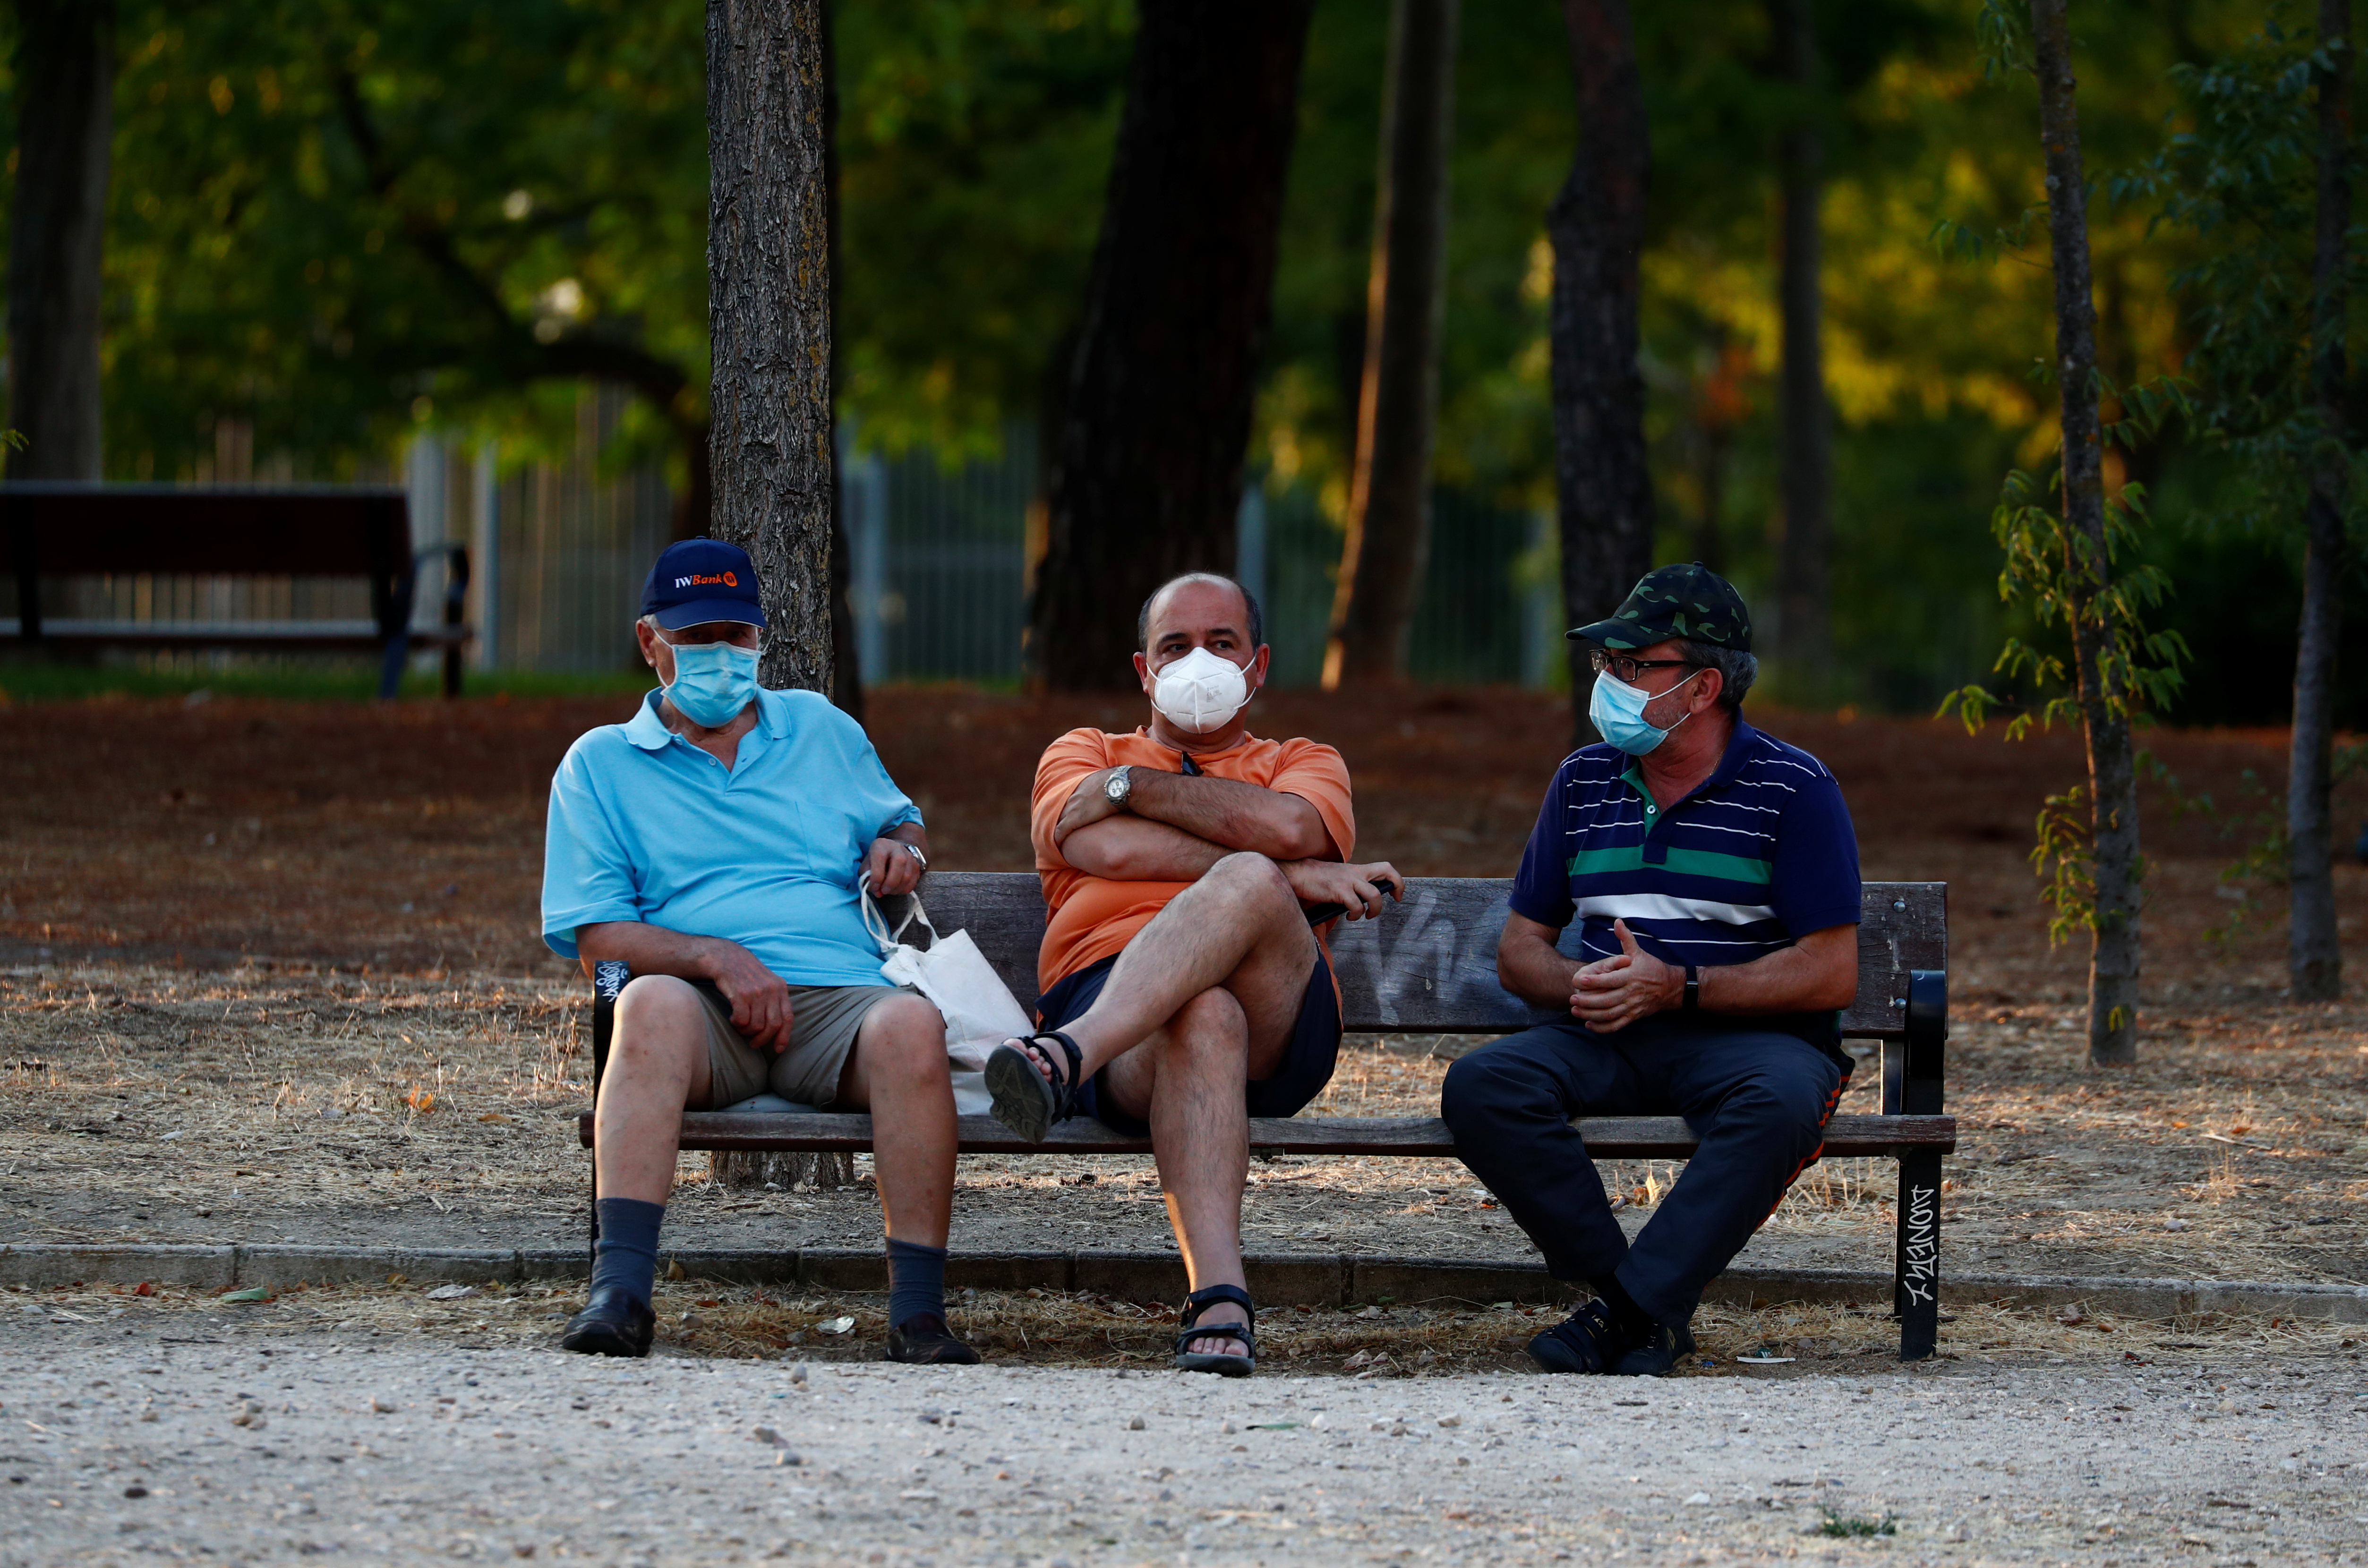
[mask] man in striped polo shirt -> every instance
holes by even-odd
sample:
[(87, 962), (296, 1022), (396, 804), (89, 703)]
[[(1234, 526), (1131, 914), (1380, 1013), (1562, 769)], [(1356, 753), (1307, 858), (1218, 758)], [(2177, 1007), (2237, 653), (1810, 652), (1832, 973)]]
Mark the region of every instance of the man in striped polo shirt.
[[(1860, 881), (1855, 836), (1837, 780), (1814, 756), (1751, 728), (1739, 710), (1757, 672), (1747, 608), (1731, 584), (1695, 562), (1648, 573), (1612, 617), (1567, 634), (1595, 644), (1591, 719), (1605, 739), (1565, 758), (1551, 784), (1516, 877), (1497, 960), (1506, 988), (1557, 1017), (1461, 1059), (1446, 1076), (1441, 1107), (1460, 1155), (1537, 1244), (1555, 1278), (1589, 1281), (1599, 1296), (1528, 1346), (1548, 1371), (1661, 1375), (1693, 1346), (1688, 1325), (1703, 1287), (1738, 1252), (1816, 1154), (1851, 1062), (1839, 1048), (1838, 1013), (1856, 994)], [(1615, 1220), (1573, 1116), (1682, 1115), (1701, 1137), (1696, 1155), (1632, 1244)], [(1581, 926), (1575, 960), (1556, 946), (1575, 918)]]

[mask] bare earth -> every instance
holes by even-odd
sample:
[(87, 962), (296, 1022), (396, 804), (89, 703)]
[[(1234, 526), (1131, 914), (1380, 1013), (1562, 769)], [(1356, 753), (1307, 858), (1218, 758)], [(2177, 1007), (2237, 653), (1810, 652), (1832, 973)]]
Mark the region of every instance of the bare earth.
[[(1252, 1381), (1077, 1366), (908, 1369), (859, 1361), (731, 1360), (665, 1350), (646, 1363), (591, 1362), (539, 1347), (560, 1307), (548, 1299), (435, 1303), (350, 1290), (252, 1306), (52, 1293), (0, 1298), (0, 1564), (559, 1559), (622, 1564), (766, 1562), (1050, 1568), (1153, 1563), (1554, 1562), (2285, 1563), (2358, 1561), (2368, 1532), (2359, 1495), (2368, 1403), (2356, 1346), (2227, 1345), (2108, 1361), (2033, 1354), (1803, 1374), (1798, 1366), (1646, 1382), (1470, 1371), (1396, 1377), (1264, 1375)], [(972, 1311), (1024, 1325), (1030, 1302)]]

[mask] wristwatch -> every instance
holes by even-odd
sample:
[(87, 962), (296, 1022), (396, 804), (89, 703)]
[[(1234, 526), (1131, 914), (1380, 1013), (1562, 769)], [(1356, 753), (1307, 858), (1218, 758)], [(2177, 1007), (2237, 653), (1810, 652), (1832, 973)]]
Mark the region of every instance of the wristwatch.
[(895, 840), (901, 846), (916, 859), (921, 871), (926, 872), (928, 869), (928, 859), (926, 854), (916, 846), (905, 841)]
[(1700, 1010), (1700, 971), (1696, 965), (1688, 963), (1684, 968), (1682, 1011), (1696, 1012)]
[(1131, 798), (1132, 783), (1132, 765), (1122, 765), (1113, 769), (1106, 780), (1104, 787), (1105, 797), (1116, 807), (1125, 810)]

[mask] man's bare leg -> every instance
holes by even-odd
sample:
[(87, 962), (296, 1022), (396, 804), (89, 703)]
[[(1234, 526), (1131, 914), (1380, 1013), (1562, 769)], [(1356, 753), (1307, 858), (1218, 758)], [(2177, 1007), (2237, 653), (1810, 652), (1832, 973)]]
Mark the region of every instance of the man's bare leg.
[(942, 1018), (934, 1006), (919, 996), (901, 995), (878, 1002), (865, 1014), (838, 1088), (842, 1104), (873, 1112), (875, 1175), (887, 1233), (898, 1240), (942, 1249), (947, 1244), (957, 1145), (957, 1131)]
[[(1239, 1252), (1240, 1212), (1248, 1164), (1245, 1083), (1272, 1074), (1287, 1050), (1315, 960), (1316, 947), (1298, 901), (1278, 869), (1264, 856), (1229, 856), (1173, 901), (1128, 944), (1092, 1008), (1063, 1028), (1080, 1047), (1087, 1074), (1109, 1065), (1108, 1087), (1118, 1109), (1148, 1121), (1171, 1219), (1193, 1290), (1218, 1283), (1246, 1285)], [(1239, 1341), (1216, 1335), (1191, 1342), (1192, 1350), (1211, 1354), (1239, 1353)], [(1212, 1328), (1247, 1322), (1239, 1309), (1220, 1303), (1202, 1319)]]
[(630, 981), (617, 999), (611, 1044), (598, 1096), (595, 1145), (596, 1178), (600, 1195), (663, 1205), (669, 1201), (676, 1170), (681, 1114), (687, 1108), (706, 1106), (712, 1090), (704, 1001), (687, 981), (653, 974)]
[(1086, 1076), (1134, 1048), (1201, 993), (1222, 985), (1240, 1002), (1249, 1023), (1250, 1077), (1263, 1077), (1280, 1061), (1315, 961), (1317, 948), (1301, 905), (1280, 869), (1267, 857), (1247, 852), (1227, 856), (1176, 897), (1127, 944), (1091, 1009), (1062, 1027), (1081, 1051)]

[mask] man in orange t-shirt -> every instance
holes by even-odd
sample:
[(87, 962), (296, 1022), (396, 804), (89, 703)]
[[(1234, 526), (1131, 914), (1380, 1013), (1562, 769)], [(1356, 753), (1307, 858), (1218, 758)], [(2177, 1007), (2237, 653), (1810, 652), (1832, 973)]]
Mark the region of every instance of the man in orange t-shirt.
[(1253, 739), (1240, 716), (1269, 666), (1255, 601), (1231, 578), (1195, 573), (1166, 584), (1143, 607), (1135, 673), (1154, 709), (1149, 724), (1123, 735), (1080, 728), (1054, 741), (1041, 759), (1032, 795), (1031, 836), (1051, 915), (1040, 956), (1040, 1035), (998, 1048), (986, 1068), (996, 1117), (1023, 1137), (1041, 1141), (1053, 1121), (1081, 1110), (1123, 1131), (1149, 1132), (1192, 1290), (1177, 1365), (1242, 1376), (1252, 1370), (1254, 1346), (1239, 1253), (1240, 1206), (1247, 1176), (1248, 1117), (1288, 1117), (1319, 1095), (1332, 1074), (1341, 1028), (1338, 994), (1323, 940), (1333, 918), (1374, 916), (1402, 881), (1387, 863), (1344, 864), (1355, 843), (1349, 777), (1337, 750), (1315, 742)]

